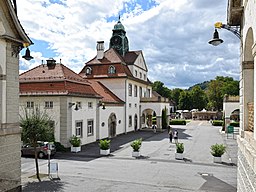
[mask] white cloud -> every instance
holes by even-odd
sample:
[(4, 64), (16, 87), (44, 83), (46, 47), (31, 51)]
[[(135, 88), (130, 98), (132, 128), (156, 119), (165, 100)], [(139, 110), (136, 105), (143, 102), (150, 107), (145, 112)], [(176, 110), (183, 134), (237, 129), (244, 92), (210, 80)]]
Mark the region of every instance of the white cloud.
[[(214, 29), (214, 23), (218, 21), (225, 23), (226, 17), (226, 1), (214, 1), (214, 6), (210, 3), (203, 0), (156, 0), (157, 5), (146, 11), (138, 4), (136, 0), (120, 0), (116, 1), (110, 0), (62, 0), (60, 4), (55, 3), (51, 3), (47, 0), (23, 0), (17, 1), (18, 7), (18, 15), (24, 28), (31, 38), (48, 42), (50, 47), (56, 54), (56, 60), (62, 59), (62, 63), (66, 65), (76, 72), (80, 72), (85, 62), (91, 59), (96, 55), (96, 41), (101, 40), (105, 40), (105, 48), (108, 48), (113, 26), (117, 21), (109, 21), (108, 18), (117, 17), (123, 10), (127, 11), (121, 15), (121, 20), (126, 30), (130, 45), (130, 50), (142, 50), (149, 69), (149, 79), (152, 81), (160, 80), (168, 87), (188, 87), (197, 83), (212, 79), (219, 75), (227, 76), (228, 75), (238, 79), (239, 63), (239, 40), (229, 32), (223, 29), (219, 31), (221, 37), (225, 42), (216, 48), (207, 43), (212, 36)], [(30, 68), (40, 64), (42, 59), (44, 60), (44, 49), (41, 54), (31, 52), (36, 59), (31, 66), (25, 62), (21, 66)], [(135, 8), (131, 8), (128, 3), (134, 3)]]

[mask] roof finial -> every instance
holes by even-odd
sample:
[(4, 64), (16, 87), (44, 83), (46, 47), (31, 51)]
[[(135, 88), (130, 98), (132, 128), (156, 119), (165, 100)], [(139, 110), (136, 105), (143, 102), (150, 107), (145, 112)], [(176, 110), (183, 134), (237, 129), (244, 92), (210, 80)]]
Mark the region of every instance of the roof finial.
[(119, 18), (118, 22), (120, 22), (120, 15), (119, 13)]

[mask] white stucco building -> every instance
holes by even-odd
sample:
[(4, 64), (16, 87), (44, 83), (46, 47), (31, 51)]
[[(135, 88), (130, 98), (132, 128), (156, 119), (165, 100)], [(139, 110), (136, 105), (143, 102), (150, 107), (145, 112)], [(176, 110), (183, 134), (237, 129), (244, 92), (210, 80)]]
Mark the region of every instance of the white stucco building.
[(255, 91), (255, 87), (256, 83), (254, 65), (256, 61), (256, 2), (249, 0), (229, 0), (228, 3), (227, 24), (231, 26), (240, 26), (241, 42), (240, 84), (240, 133), (237, 140), (238, 142), (238, 182), (237, 191), (242, 192), (247, 192), (256, 191), (256, 133), (254, 129), (256, 121), (254, 114), (256, 104), (254, 101), (256, 97)]

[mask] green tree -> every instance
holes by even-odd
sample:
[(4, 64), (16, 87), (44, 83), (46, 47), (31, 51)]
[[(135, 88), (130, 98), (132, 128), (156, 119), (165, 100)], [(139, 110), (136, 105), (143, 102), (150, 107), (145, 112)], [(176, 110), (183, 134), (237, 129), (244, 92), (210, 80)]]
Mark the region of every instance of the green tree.
[(208, 86), (207, 91), (208, 101), (209, 99), (208, 107), (212, 106), (211, 107), (216, 110), (221, 111), (223, 107), (223, 99), (225, 94), (232, 95), (239, 95), (239, 82), (232, 79), (234, 78), (230, 77), (217, 76), (215, 80), (211, 80)]
[(179, 103), (179, 101), (180, 93), (184, 91), (183, 90), (179, 88), (175, 88), (170, 91), (170, 95), (171, 99), (176, 103), (177, 106)]
[(178, 109), (184, 109), (189, 110), (193, 109), (190, 107), (192, 106), (191, 103), (192, 103), (191, 101), (191, 97), (190, 92), (186, 91), (182, 91), (180, 94), (178, 107), (180, 108)]
[(50, 117), (44, 112), (40, 111), (39, 107), (36, 107), (32, 109), (24, 108), (24, 113), (20, 115), (20, 126), (22, 129), (21, 133), (21, 137), (23, 142), (29, 143), (34, 147), (35, 155), (36, 172), (37, 178), (40, 182), (41, 180), (39, 175), (38, 158), (38, 157), (36, 149), (37, 145), (37, 141), (54, 141), (54, 132), (52, 124), (51, 126), (52, 121)]
[(160, 81), (155, 81), (152, 86), (152, 89), (162, 96), (163, 97), (170, 98), (170, 92), (169, 88), (168, 88), (163, 85), (165, 84)]
[(167, 123), (167, 110), (165, 107), (162, 111), (162, 128), (165, 129), (166, 129), (168, 124)]
[(192, 103), (190, 104), (192, 105), (191, 108), (202, 110), (204, 108), (206, 108), (207, 104), (207, 97), (205, 92), (197, 85), (198, 86), (195, 86), (191, 89), (190, 94)]

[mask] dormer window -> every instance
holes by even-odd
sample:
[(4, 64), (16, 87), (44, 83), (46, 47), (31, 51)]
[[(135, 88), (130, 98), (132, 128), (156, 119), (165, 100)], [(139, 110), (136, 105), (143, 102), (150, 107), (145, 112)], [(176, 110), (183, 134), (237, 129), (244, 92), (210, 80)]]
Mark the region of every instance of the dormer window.
[(89, 67), (87, 67), (86, 70), (86, 75), (92, 74), (92, 69)]
[(116, 70), (114, 66), (110, 66), (108, 70), (108, 73), (111, 74), (115, 74), (116, 72)]

